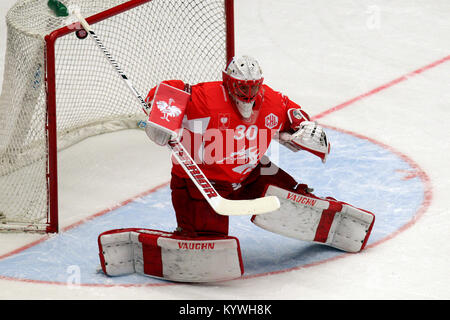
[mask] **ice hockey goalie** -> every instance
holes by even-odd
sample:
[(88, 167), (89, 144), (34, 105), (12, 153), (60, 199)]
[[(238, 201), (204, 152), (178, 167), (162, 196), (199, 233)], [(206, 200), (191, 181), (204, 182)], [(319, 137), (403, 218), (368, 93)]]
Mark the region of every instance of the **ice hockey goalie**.
[[(272, 140), (276, 139), (283, 145), (295, 152), (302, 150), (313, 154), (325, 163), (331, 149), (325, 130), (320, 124), (313, 122), (301, 106), (263, 83), (262, 71), (257, 61), (250, 56), (234, 57), (222, 74), (224, 80), (190, 85), (180, 80), (168, 80), (150, 90), (147, 99), (153, 107), (149, 114), (145, 130), (149, 138), (158, 145), (164, 146), (174, 139), (180, 141), (221, 196), (233, 200), (243, 200), (275, 195), (280, 199), (281, 207), (275, 211), (254, 216), (250, 219), (255, 225), (272, 232), (296, 239), (324, 244), (348, 252), (360, 252), (366, 245), (376, 218), (372, 213), (332, 198), (320, 198), (314, 195), (311, 188), (295, 179), (264, 156)], [(229, 237), (229, 217), (215, 212), (180, 165), (174, 160), (172, 167), (171, 190), (172, 204), (176, 215), (177, 229), (169, 232), (143, 229), (112, 230), (99, 236), (100, 259), (103, 271), (110, 276), (134, 272), (175, 281), (200, 282), (234, 279), (244, 273), (238, 238)], [(169, 97), (155, 100), (155, 95), (162, 84), (190, 94), (182, 105), (173, 102)]]

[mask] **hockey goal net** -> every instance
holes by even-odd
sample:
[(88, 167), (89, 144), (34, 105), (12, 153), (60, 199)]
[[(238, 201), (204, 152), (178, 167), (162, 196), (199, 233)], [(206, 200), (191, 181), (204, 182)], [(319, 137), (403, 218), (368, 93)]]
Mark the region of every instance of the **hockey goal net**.
[(71, 10), (75, 5), (94, 28), (141, 94), (145, 95), (151, 87), (166, 79), (180, 79), (190, 83), (195, 83), (220, 79), (222, 70), (234, 53), (233, 24), (233, 0), (191, 0), (187, 1), (171, 0), (64, 0), (52, 6), (45, 0), (19, 0), (9, 11), (6, 17), (7, 27), (7, 42), (4, 74), (0, 104), (0, 231), (10, 230), (58, 232), (58, 189), (57, 162), (58, 152), (90, 136), (117, 130), (137, 127), (136, 122), (144, 117), (139, 105), (93, 42), (82, 31), (71, 16), (60, 15), (65, 7)]

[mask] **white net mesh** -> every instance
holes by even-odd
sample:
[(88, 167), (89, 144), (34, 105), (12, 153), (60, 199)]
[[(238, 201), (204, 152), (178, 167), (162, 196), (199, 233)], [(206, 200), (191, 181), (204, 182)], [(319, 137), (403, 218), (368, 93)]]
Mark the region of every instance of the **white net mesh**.
[[(48, 87), (46, 70), (52, 61), (47, 60), (45, 37), (55, 30), (71, 24), (74, 20), (69, 17), (56, 17), (43, 0), (21, 0), (8, 12), (7, 19), (8, 34), (3, 85), (0, 101), (0, 228), (9, 229), (14, 225), (27, 226), (32, 229), (44, 228), (48, 223), (48, 168), (47, 93)], [(165, 79), (181, 79), (190, 83), (214, 80), (219, 80), (226, 63), (226, 29), (224, 0), (153, 0), (142, 4), (93, 24), (93, 28), (141, 94), (145, 96), (150, 88)], [(55, 40), (56, 119), (57, 123), (58, 151), (90, 136), (117, 130), (136, 127), (136, 120), (143, 117), (139, 105), (91, 39), (79, 39), (74, 31)], [(137, 1), (106, 0), (67, 0), (61, 2), (70, 7), (76, 5), (85, 18), (121, 4)]]

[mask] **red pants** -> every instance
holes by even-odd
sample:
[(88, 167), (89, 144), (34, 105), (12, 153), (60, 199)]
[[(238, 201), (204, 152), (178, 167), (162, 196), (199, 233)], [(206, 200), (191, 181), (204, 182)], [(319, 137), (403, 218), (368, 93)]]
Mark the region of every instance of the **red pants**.
[[(201, 234), (217, 234), (228, 235), (229, 217), (217, 214), (208, 203), (191, 180), (179, 177), (173, 174), (170, 185), (172, 192), (172, 201), (175, 212), (178, 227), (177, 231), (183, 234), (193, 236)], [(267, 185), (272, 184), (284, 188), (299, 192), (305, 192), (307, 185), (299, 185), (289, 174), (277, 167), (272, 163), (264, 165), (259, 164), (246, 179), (241, 183), (241, 187), (234, 191), (230, 183), (212, 182), (219, 194), (223, 197), (231, 200), (244, 199), (254, 199), (262, 196)], [(269, 175), (261, 174), (263, 168), (277, 168), (276, 173)]]

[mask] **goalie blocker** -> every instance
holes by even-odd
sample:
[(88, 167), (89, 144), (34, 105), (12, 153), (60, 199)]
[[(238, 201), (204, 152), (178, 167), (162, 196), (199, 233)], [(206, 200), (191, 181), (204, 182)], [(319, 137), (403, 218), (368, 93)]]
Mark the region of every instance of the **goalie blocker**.
[(255, 225), (272, 232), (292, 238), (324, 244), (348, 252), (359, 252), (364, 248), (370, 235), (375, 219), (374, 214), (365, 210), (356, 208), (346, 203), (329, 198), (319, 198), (311, 194), (305, 195), (300, 194), (271, 185), (266, 190), (265, 195), (275, 195), (280, 199), (281, 205), (280, 209), (276, 211), (262, 215), (253, 216), (251, 220)]
[(99, 235), (98, 240), (100, 261), (103, 272), (109, 276), (120, 276), (135, 273), (178, 282), (208, 282), (229, 280), (241, 277), (244, 271), (238, 238), (227, 236), (207, 236), (192, 238), (184, 237), (171, 233), (156, 230), (137, 228), (128, 228), (107, 231)]

